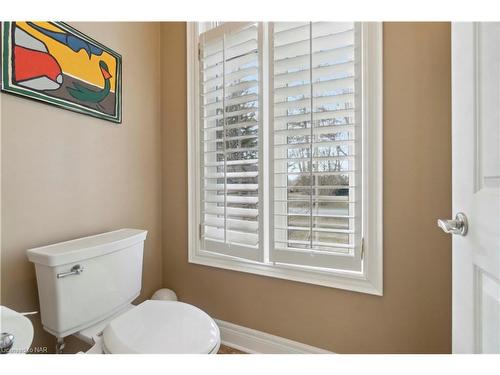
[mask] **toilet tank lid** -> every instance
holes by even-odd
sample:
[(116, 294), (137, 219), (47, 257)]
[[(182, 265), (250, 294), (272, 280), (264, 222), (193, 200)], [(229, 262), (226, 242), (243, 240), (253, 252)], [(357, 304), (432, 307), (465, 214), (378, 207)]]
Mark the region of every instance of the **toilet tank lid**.
[(43, 265), (53, 267), (92, 258), (98, 256), (100, 256), (126, 248), (145, 240), (147, 234), (147, 230), (133, 229), (120, 229), (113, 231), (99, 234), (58, 243), (46, 246), (34, 248), (27, 250), (27, 255), (29, 260), (34, 263)]

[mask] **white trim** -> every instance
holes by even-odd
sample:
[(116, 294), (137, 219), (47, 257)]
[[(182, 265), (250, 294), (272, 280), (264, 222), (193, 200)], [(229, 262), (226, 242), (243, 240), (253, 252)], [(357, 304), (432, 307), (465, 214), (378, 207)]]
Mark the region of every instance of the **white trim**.
[(187, 103), (187, 113), (188, 165), (188, 216), (189, 220), (188, 227), (188, 238), (189, 262), (191, 262), (191, 256), (197, 246), (200, 235), (200, 229), (199, 215), (197, 214), (198, 204), (200, 200), (199, 191), (199, 151), (197, 146), (199, 143), (197, 127), (199, 115), (198, 110), (198, 100), (199, 88), (197, 84), (199, 78), (198, 43), (198, 24), (195, 22), (187, 22), (186, 26), (187, 38)]
[(364, 22), (363, 27), (363, 55), (371, 62), (363, 66), (363, 93), (364, 97), (363, 116), (363, 187), (363, 228), (365, 277), (371, 288), (377, 291), (376, 295), (383, 295), (383, 60), (382, 22)]
[(237, 258), (224, 257), (216, 254), (202, 251), (198, 254), (193, 251), (189, 251), (189, 262), (196, 264), (249, 273), (270, 277), (323, 286), (336, 288), (376, 295), (382, 295), (382, 291), (376, 288), (373, 284), (358, 273), (338, 270), (333, 271), (329, 270), (312, 269), (310, 268), (278, 264), (268, 264), (244, 261)]
[[(199, 229), (200, 225), (198, 205), (200, 201), (199, 176), (200, 155), (199, 151), (198, 118), (198, 37), (197, 22), (187, 22), (187, 81), (188, 95), (187, 100), (188, 136), (188, 261), (191, 263), (307, 283), (383, 296), (383, 241), (382, 236), (383, 210), (383, 173), (382, 166), (383, 160), (382, 145), (383, 137), (382, 94), (383, 71), (382, 60), (382, 23), (378, 22), (363, 23), (363, 56), (369, 60), (370, 64), (364, 64), (363, 77), (364, 108), (363, 119), (364, 124), (363, 135), (364, 150), (363, 157), (363, 186), (370, 186), (370, 189), (363, 189), (363, 211), (364, 265), (363, 272), (352, 272), (341, 270), (322, 269), (310, 267), (298, 267), (280, 264), (252, 262), (220, 255), (199, 249)], [(264, 227), (269, 226), (269, 216), (264, 216)], [(268, 251), (269, 242), (265, 242), (263, 251)], [(272, 233), (268, 233), (266, 240), (272, 237)], [(265, 212), (269, 213), (270, 207), (266, 207)]]
[(216, 322), (220, 330), (222, 344), (247, 353), (254, 354), (334, 354), (332, 352), (319, 348), (270, 334), (216, 319)]

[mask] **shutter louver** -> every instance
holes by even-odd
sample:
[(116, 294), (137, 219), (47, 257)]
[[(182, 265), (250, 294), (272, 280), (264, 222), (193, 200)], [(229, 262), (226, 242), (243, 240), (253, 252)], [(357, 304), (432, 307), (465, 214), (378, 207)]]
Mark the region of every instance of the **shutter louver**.
[(200, 82), (201, 182), (201, 226), (202, 246), (204, 250), (250, 260), (262, 260), (261, 216), (261, 111), (261, 27), (256, 23), (225, 23), (200, 35)]
[(271, 237), (270, 260), (278, 263), (355, 271), (361, 271), (361, 190), (357, 183), (361, 185), (361, 113), (360, 109), (361, 87), (361, 55), (357, 41), (362, 29), (355, 23), (326, 23), (275, 23), (271, 25), (271, 86), (271, 158), (272, 162), (271, 183), (274, 199), (271, 205)]

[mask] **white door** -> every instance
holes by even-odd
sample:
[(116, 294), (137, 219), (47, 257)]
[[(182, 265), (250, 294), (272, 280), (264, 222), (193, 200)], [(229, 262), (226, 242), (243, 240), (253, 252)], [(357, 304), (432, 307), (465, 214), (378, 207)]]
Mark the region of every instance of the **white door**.
[[(452, 112), (453, 216), (462, 211), (468, 219), (468, 231), (465, 235), (453, 233), (453, 285), (452, 340), (454, 353), (500, 353), (500, 23), (455, 23), (452, 27)], [(440, 223), (442, 228), (458, 232), (464, 228), (459, 222), (445, 221)]]

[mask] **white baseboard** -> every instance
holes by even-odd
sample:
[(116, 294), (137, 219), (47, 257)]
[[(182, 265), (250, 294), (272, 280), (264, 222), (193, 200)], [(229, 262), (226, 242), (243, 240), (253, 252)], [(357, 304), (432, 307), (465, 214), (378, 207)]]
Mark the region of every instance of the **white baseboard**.
[(216, 322), (219, 327), (221, 335), (221, 343), (244, 352), (254, 354), (333, 354), (332, 352), (284, 338), (231, 323), (216, 319)]

